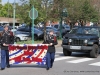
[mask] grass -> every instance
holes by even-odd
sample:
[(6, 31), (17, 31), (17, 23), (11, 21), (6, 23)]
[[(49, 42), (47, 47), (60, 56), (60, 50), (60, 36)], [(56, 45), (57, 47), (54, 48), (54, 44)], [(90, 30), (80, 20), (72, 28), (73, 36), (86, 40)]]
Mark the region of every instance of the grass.
[[(15, 43), (18, 44), (32, 44), (32, 40), (27, 40), (29, 41), (22, 41)], [(41, 43), (44, 41), (42, 40), (38, 40), (33, 42), (35, 43), (33, 44)]]
[[(27, 40), (29, 41), (22, 41), (15, 43), (18, 44), (32, 44), (32, 40)], [(34, 44), (42, 43), (44, 41), (42, 40), (36, 40), (38, 41), (34, 41)], [(62, 39), (58, 39), (58, 41), (60, 40)]]

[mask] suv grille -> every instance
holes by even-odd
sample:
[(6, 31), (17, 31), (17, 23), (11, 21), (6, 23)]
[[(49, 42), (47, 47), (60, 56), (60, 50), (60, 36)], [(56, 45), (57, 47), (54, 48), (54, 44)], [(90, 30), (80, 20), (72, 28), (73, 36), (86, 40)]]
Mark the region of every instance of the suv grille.
[(73, 39), (72, 41), (72, 45), (76, 45), (79, 46), (84, 45), (84, 40), (80, 39)]

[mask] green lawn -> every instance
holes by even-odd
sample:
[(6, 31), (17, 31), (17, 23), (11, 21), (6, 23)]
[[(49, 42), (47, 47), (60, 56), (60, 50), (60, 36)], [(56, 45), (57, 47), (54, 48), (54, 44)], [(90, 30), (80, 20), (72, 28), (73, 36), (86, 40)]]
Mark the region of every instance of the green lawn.
[[(30, 40), (26, 41), (16, 42), (16, 44), (32, 44), (32, 40)], [(33, 42), (35, 43), (33, 44), (41, 43), (44, 41), (42, 40), (38, 40)]]
[[(30, 40), (26, 41), (16, 42), (16, 44), (32, 44), (32, 40)], [(42, 40), (36, 40), (38, 41), (34, 41), (34, 44), (42, 43), (44, 41)], [(62, 39), (58, 39), (58, 41), (60, 40)]]

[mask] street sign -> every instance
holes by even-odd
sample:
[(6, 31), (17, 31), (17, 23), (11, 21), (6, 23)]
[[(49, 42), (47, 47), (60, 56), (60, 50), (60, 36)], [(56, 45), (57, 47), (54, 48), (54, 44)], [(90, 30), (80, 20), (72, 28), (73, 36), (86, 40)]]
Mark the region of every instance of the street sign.
[(29, 16), (32, 20), (32, 44), (34, 44), (34, 18), (35, 20), (38, 16), (38, 12), (33, 6), (29, 13)]
[(33, 7), (29, 12), (29, 17), (32, 19), (36, 19), (38, 16), (38, 11)]

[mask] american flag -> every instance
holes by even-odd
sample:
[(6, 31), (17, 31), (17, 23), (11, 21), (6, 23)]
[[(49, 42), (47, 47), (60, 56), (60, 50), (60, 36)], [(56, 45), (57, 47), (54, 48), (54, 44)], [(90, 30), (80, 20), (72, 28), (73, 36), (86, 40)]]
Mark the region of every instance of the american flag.
[(41, 44), (28, 44), (24, 45), (26, 44), (23, 45), (19, 44), (21, 45), (15, 44), (11, 45), (9, 45), (9, 60), (10, 64), (32, 64), (45, 65), (46, 63), (46, 55), (48, 47), (47, 45)]

